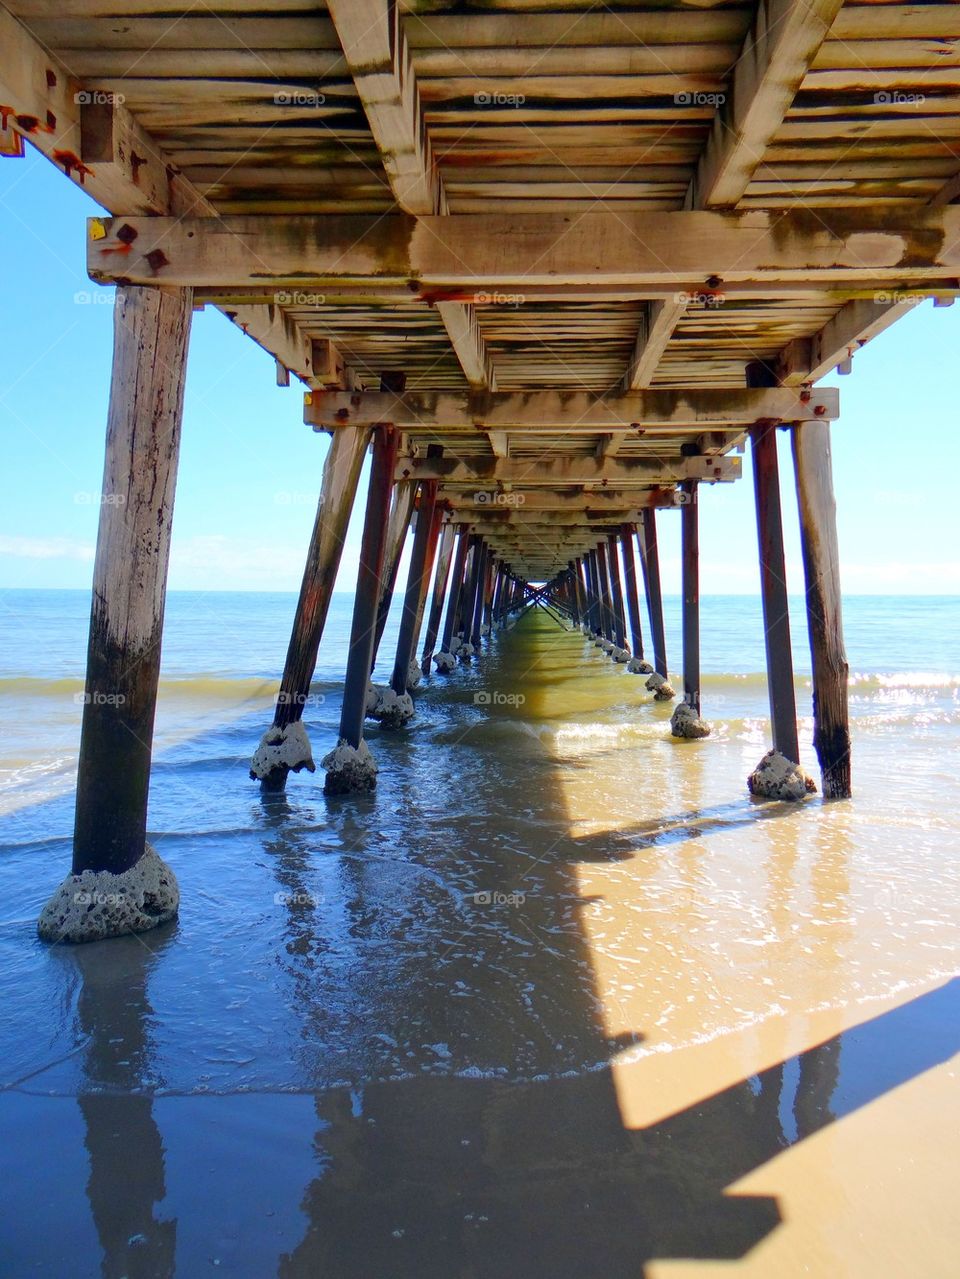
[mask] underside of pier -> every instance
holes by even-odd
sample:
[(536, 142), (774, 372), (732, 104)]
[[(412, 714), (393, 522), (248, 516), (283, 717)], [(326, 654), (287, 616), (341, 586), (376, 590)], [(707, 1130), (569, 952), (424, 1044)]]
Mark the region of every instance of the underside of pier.
[[(416, 3), (412, 0), (239, 0), (197, 9), (175, 0), (12, 0), (0, 9), (0, 150), (10, 158), (35, 145), (106, 210), (88, 223), (88, 273), (119, 292), (105, 472), (126, 506), (103, 508), (97, 555), (73, 873), (43, 918), (44, 936), (81, 938), (159, 923), (176, 911), (176, 884), (144, 842), (151, 744), (190, 314), (212, 306), (275, 357), (279, 382), (303, 382), (305, 423), (332, 436), (274, 721), (253, 756), (251, 776), (278, 791), (291, 771), (316, 768), (302, 718), (364, 456), (372, 458), (339, 740), (324, 759), (328, 794), (373, 789), (378, 768), (362, 736), (366, 717), (400, 729), (415, 713), (411, 694), (425, 674), (472, 659), (489, 633), (523, 608), (542, 605), (581, 629), (661, 700), (679, 697), (671, 729), (681, 739), (708, 735), (700, 689), (698, 496), (703, 486), (737, 481), (745, 446), (752, 450), (774, 748), (749, 779), (754, 795), (799, 799), (816, 787), (799, 766), (775, 431), (790, 431), (803, 547), (817, 751), (825, 797), (850, 795), (850, 753), (830, 442), (839, 393), (814, 386), (833, 367), (848, 373), (859, 348), (925, 297), (949, 305), (960, 286), (960, 117), (957, 7), (815, 0), (629, 5)], [(657, 516), (683, 524), (683, 691), (668, 683), (657, 545)], [(137, 907), (131, 914), (78, 921), (69, 899), (81, 876), (122, 876)], [(369, 686), (391, 600), (403, 593), (403, 622), (388, 689)], [(408, 530), (415, 529), (408, 581), (396, 581)], [(643, 653), (641, 581), (653, 662)]]

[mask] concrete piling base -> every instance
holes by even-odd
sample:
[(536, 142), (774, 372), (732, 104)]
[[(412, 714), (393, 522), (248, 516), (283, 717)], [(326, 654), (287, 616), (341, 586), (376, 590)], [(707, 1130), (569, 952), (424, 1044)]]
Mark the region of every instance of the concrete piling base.
[(630, 662), (630, 654), (629, 649), (614, 647), (610, 653), (611, 659), (618, 664), (625, 664)]
[(434, 660), (437, 672), (444, 674), (449, 674), (455, 669), (456, 663), (456, 658), (452, 652), (441, 652), (434, 655)]
[(654, 669), (652, 665), (644, 660), (639, 658), (631, 658), (627, 665), (627, 672), (637, 674), (650, 675), (654, 673)]
[(142, 857), (127, 871), (120, 873), (86, 871), (68, 876), (46, 904), (38, 921), (38, 935), (45, 941), (80, 943), (147, 931), (176, 917), (179, 904), (179, 888), (175, 875), (148, 843)]
[(326, 771), (324, 794), (338, 795), (371, 791), (375, 789), (378, 767), (365, 742), (361, 741), (359, 748), (353, 747), (342, 737), (335, 748), (322, 759), (321, 765)]
[(411, 660), (408, 667), (406, 677), (406, 685), (408, 692), (412, 692), (420, 685), (423, 673), (419, 662), (415, 660)]
[(817, 791), (816, 783), (795, 763), (775, 749), (770, 749), (747, 779), (749, 792), (754, 796), (778, 800), (798, 801)]
[(666, 679), (658, 673), (653, 672), (645, 682), (645, 688), (654, 693), (654, 699), (660, 701), (672, 700), (675, 696), (675, 691)]
[(367, 712), (367, 716), (378, 721), (383, 728), (393, 729), (401, 727), (414, 717), (415, 711), (412, 699), (408, 693), (399, 695), (390, 687), (375, 689), (377, 699), (375, 707)]
[(282, 787), (289, 771), (298, 772), (304, 769), (311, 773), (315, 771), (311, 745), (305, 728), (300, 720), (281, 727), (271, 726), (264, 734), (251, 760), (250, 771), (251, 780), (260, 780), (266, 788)]
[(685, 739), (697, 739), (704, 738), (710, 734), (711, 730), (709, 724), (698, 715), (694, 707), (685, 702), (679, 704), (674, 710), (671, 720), (671, 732), (674, 737)]

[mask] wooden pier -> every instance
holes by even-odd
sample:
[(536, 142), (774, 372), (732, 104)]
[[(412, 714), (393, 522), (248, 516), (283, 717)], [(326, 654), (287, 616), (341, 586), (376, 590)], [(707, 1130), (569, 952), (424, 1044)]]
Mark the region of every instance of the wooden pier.
[[(0, 153), (14, 162), (30, 143), (106, 209), (87, 224), (87, 271), (119, 294), (105, 464), (111, 490), (128, 494), (124, 514), (103, 506), (97, 553), (72, 876), (43, 915), (44, 936), (80, 938), (145, 927), (176, 909), (175, 891), (139, 888), (190, 312), (212, 306), (275, 357), (278, 381), (304, 383), (304, 423), (331, 438), (275, 715), (252, 759), (251, 774), (270, 790), (315, 762), (302, 719), (364, 456), (373, 455), (339, 741), (328, 743), (327, 791), (373, 788), (377, 768), (363, 738), (366, 715), (402, 727), (420, 674), (474, 659), (490, 632), (531, 599), (564, 613), (661, 699), (669, 698), (657, 521), (682, 522), (683, 688), (671, 723), (678, 738), (710, 732), (700, 681), (699, 500), (707, 486), (737, 482), (746, 445), (752, 452), (774, 749), (749, 780), (754, 795), (802, 797), (813, 785), (800, 768), (775, 433), (790, 432), (813, 672), (814, 739), (826, 798), (851, 794), (851, 766), (830, 435), (840, 396), (814, 384), (834, 367), (849, 372), (860, 347), (926, 297), (948, 305), (960, 289), (960, 12), (957, 5), (768, 0), (713, 6), (666, 0), (612, 10), (562, 2), (531, 9), (508, 0), (471, 9), (403, 0), (227, 1), (214, 14), (167, 0), (12, 0), (0, 9)], [(78, 876), (131, 876), (137, 916), (77, 920), (68, 899)], [(393, 592), (404, 598), (398, 649), (379, 660), (383, 688), (368, 687)], [(409, 530), (414, 544), (407, 582), (395, 581)]]

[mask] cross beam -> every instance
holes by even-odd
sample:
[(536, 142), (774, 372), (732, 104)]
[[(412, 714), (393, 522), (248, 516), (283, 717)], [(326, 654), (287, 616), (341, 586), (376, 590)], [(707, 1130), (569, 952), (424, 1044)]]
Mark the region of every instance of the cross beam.
[(475, 483), (480, 487), (503, 483), (527, 486), (589, 483), (634, 484), (642, 486), (673, 484), (690, 479), (725, 482), (737, 480), (741, 474), (740, 457), (695, 456), (661, 460), (622, 458), (611, 459), (547, 456), (535, 462), (516, 459), (483, 458), (461, 459), (450, 457), (424, 459), (405, 457), (398, 458), (396, 479), (435, 479), (448, 483)]
[(821, 288), (825, 282), (954, 280), (960, 272), (960, 206), (909, 208), (895, 206), (869, 211), (834, 210), (767, 212), (591, 212), (576, 219), (549, 213), (413, 217), (409, 215), (277, 215), (200, 218), (135, 217), (90, 219), (88, 238), (88, 272), (96, 281), (209, 287), (218, 285), (303, 286), (346, 279), (405, 282), (433, 294), (484, 284), (521, 293), (525, 285), (673, 284), (680, 291), (702, 289), (704, 282), (789, 281)]
[(377, 392), (354, 393), (310, 392), (305, 395), (304, 421), (320, 429), (364, 428), (387, 422), (405, 431), (474, 432), (478, 430), (591, 434), (630, 429), (642, 433), (702, 432), (705, 428), (748, 426), (760, 421), (793, 421), (832, 420), (839, 415), (839, 393), (834, 389), (803, 392), (788, 388), (763, 389), (712, 389), (637, 391), (598, 395), (584, 392), (551, 390), (510, 393), (429, 392), (396, 394)]

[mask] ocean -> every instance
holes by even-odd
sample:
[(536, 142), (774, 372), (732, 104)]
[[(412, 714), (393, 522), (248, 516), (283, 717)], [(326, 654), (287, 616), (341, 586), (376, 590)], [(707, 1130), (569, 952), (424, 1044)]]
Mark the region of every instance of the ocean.
[[(885, 1036), (894, 1057), (881, 1067), (867, 1028), (923, 1002), (956, 971), (960, 916), (960, 598), (849, 597), (843, 605), (851, 679), (854, 799), (841, 802), (757, 803), (744, 781), (769, 744), (762, 625), (756, 599), (708, 597), (702, 601), (703, 712), (715, 731), (703, 742), (673, 741), (666, 706), (580, 636), (536, 610), (492, 638), (472, 664), (421, 686), (414, 723), (397, 733), (368, 729), (381, 774), (373, 796), (326, 800), (320, 773), (291, 776), (285, 795), (264, 797), (246, 775), (249, 758), (270, 719), (296, 597), (279, 594), (172, 593), (168, 602), (149, 818), (150, 839), (180, 878), (181, 918), (152, 934), (74, 948), (42, 946), (34, 932), (40, 907), (68, 870), (89, 597), (83, 592), (5, 591), (0, 639), (0, 958), (5, 976), (0, 1035), (0, 1167), (12, 1222), (31, 1211), (31, 1187), (42, 1183), (58, 1201), (58, 1232), (29, 1238), (11, 1229), (12, 1273), (102, 1273), (198, 1275), (212, 1262), (238, 1275), (523, 1273), (524, 1231), (536, 1219), (552, 1229), (553, 1275), (592, 1273), (564, 1222), (585, 1220), (563, 1195), (587, 1194), (629, 1238), (637, 1206), (607, 1176), (627, 1158), (642, 1202), (700, 1203), (703, 1163), (687, 1172), (679, 1150), (711, 1151), (719, 1188), (846, 1114), (943, 1059), (913, 1022)], [(335, 596), (306, 719), (317, 760), (336, 740), (351, 599)], [(735, 1256), (768, 1227), (696, 1212), (707, 1257)], [(792, 615), (803, 763), (812, 774), (809, 662), (801, 600)], [(669, 1251), (653, 1213), (621, 1275)], [(498, 1235), (502, 1252), (484, 1253), (478, 1239), (517, 1194), (527, 1216)], [(679, 600), (665, 601), (670, 671), (680, 666)], [(127, 1133), (151, 1171), (130, 1177), (117, 1134)], [(393, 612), (374, 679), (388, 679), (398, 616)], [(923, 1022), (956, 1036), (956, 998)], [(798, 1157), (786, 1198), (820, 1184)], [(832, 1212), (828, 1178), (818, 1212)]]

